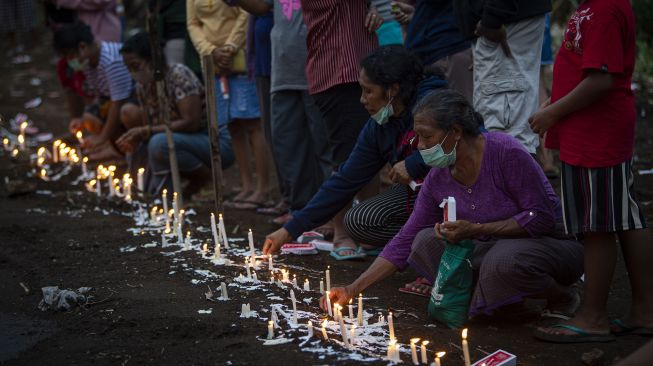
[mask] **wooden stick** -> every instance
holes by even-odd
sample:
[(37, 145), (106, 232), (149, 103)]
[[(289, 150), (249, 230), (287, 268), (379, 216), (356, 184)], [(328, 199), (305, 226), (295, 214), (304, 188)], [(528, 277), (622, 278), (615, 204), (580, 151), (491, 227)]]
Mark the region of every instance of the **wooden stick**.
[(178, 193), (178, 203), (179, 207), (183, 207), (183, 197), (180, 176), (172, 131), (170, 127), (169, 104), (166, 91), (166, 80), (164, 71), (165, 67), (156, 24), (159, 7), (159, 0), (155, 0), (154, 8), (148, 8), (148, 27), (153, 63), (154, 76), (156, 87), (157, 97), (157, 101), (159, 112), (159, 123), (164, 123), (168, 149), (171, 174), (173, 182), (173, 190)]
[(221, 160), (218, 119), (217, 118), (218, 114), (216, 102), (215, 89), (215, 74), (212, 55), (203, 55), (202, 64), (204, 78), (206, 107), (210, 143), (211, 147), (211, 160), (213, 181), (214, 193), (214, 212), (216, 216), (223, 211), (223, 188), (224, 184)]

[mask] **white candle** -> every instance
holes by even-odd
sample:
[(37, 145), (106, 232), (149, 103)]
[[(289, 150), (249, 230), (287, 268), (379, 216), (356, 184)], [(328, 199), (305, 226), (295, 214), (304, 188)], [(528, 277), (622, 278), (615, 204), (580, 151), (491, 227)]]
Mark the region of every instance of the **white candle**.
[(165, 213), (165, 232), (167, 233), (171, 232), (171, 222), (170, 217), (173, 215), (172, 210), (171, 210)]
[(349, 318), (352, 323), (354, 320), (353, 314), (353, 310), (352, 299), (350, 299), (349, 302), (348, 306)]
[(322, 329), (322, 334), (325, 340), (328, 340), (328, 335), (326, 330), (327, 320), (328, 319), (324, 319), (323, 323), (322, 321), (322, 326), (321, 331)]
[(214, 257), (217, 261), (218, 260), (221, 258), (220, 245), (221, 244), (216, 244), (215, 247)]
[(215, 217), (214, 213), (211, 213), (210, 218), (210, 222), (212, 234), (213, 236), (214, 244), (218, 246), (219, 242), (216, 225)]
[(292, 283), (294, 287), (298, 287), (297, 281), (297, 277), (295, 273), (293, 276), (293, 278)]
[(306, 291), (310, 291), (310, 287), (309, 280), (307, 279), (305, 279), (303, 288), (305, 292)]
[(190, 249), (191, 243), (191, 232), (189, 231), (187, 231), (187, 234), (184, 242), (186, 247), (186, 249)]
[(222, 236), (223, 242), (223, 246), (224, 244), (225, 248), (229, 249), (230, 246), (229, 245), (227, 236), (224, 222), (222, 214), (219, 214), (219, 226), (220, 232)]
[(269, 322), (268, 320), (268, 334), (267, 339), (273, 339), (274, 337), (274, 323), (271, 319)]
[(87, 158), (89, 157), (84, 157), (82, 160), (82, 172), (83, 176), (87, 176), (88, 174), (87, 164), (89, 159)]
[(272, 255), (270, 254), (268, 254), (268, 269), (269, 271), (273, 271), (274, 269)]
[(358, 324), (359, 326), (363, 326), (363, 299), (362, 294), (359, 294), (358, 301), (358, 307), (357, 312), (358, 312), (357, 316), (358, 320)]
[(346, 348), (349, 348), (350, 346), (348, 338), (348, 334), (342, 318), (342, 316), (339, 317), (339, 322), (342, 339), (343, 343)]
[(331, 285), (330, 270), (330, 266), (328, 266), (325, 274), (326, 278), (326, 290), (329, 291), (331, 290)]
[(79, 143), (82, 144), (83, 142), (83, 136), (82, 131), (77, 131), (76, 133), (76, 137)]
[(468, 343), (467, 338), (468, 333), (468, 329), (466, 328), (462, 330), (462, 346), (464, 358), (465, 366), (470, 366), (471, 362)]
[(58, 151), (59, 153), (59, 147), (61, 143), (61, 140), (57, 140), (53, 142), (52, 153), (52, 155), (53, 163), (57, 163), (59, 160), (59, 156)]
[(395, 339), (395, 335), (394, 331), (393, 320), (392, 312), (389, 312), (387, 319), (388, 323), (390, 339), (393, 340)]
[(396, 340), (390, 340), (387, 351), (387, 360), (391, 362), (394, 362), (395, 360), (396, 346)]
[(321, 279), (319, 283), (320, 290), (320, 294), (324, 294), (325, 292), (324, 287), (324, 283), (322, 279)]
[(419, 338), (414, 338), (410, 339), (411, 354), (411, 358), (414, 365), (419, 365), (418, 355), (417, 354), (416, 347), (416, 343), (421, 339)]
[(290, 291), (290, 295), (292, 303), (293, 311), (293, 322), (296, 326), (298, 324), (297, 315), (297, 311), (296, 298), (293, 290), (291, 289)]
[(101, 180), (99, 175), (97, 178), (96, 191), (96, 193), (98, 197), (101, 197)]
[(143, 168), (139, 168), (137, 172), (137, 187), (140, 192), (144, 192), (145, 187), (144, 184), (144, 175), (145, 169)]
[(165, 234), (166, 233), (162, 233), (161, 238), (162, 236), (162, 247), (166, 247), (168, 245), (167, 240)]
[(339, 316), (338, 311), (339, 304), (335, 303), (334, 305), (333, 303), (333, 315), (334, 321), (338, 321)]
[(331, 316), (333, 316), (331, 305), (330, 295), (330, 291), (326, 291), (325, 296), (326, 296), (327, 306), (328, 315)]
[(113, 197), (115, 194), (116, 193), (114, 184), (113, 179), (113, 172), (111, 172), (109, 182), (109, 197)]
[(177, 192), (173, 192), (172, 207), (173, 205), (174, 215), (174, 221), (176, 225), (178, 224), (180, 219), (179, 216), (178, 197), (178, 196)]
[(177, 240), (178, 244), (183, 244), (184, 242), (184, 240), (182, 230), (182, 226), (180, 222), (177, 226)]
[(207, 254), (208, 252), (208, 245), (209, 244), (205, 243), (204, 242), (202, 250), (203, 254)]
[(47, 173), (46, 169), (42, 168), (40, 171), (40, 175), (41, 179), (45, 180), (43, 181), (48, 181), (49, 179), (47, 175)]
[(26, 149), (25, 141), (25, 137), (23, 134), (19, 134), (17, 137), (17, 142), (18, 140), (20, 150), (23, 151)]
[(153, 206), (150, 212), (150, 220), (152, 225), (156, 225), (157, 223), (157, 218), (158, 208), (157, 206)]
[(227, 290), (227, 286), (226, 286), (225, 282), (221, 282), (221, 295), (224, 301), (229, 299)]
[(250, 228), (248, 232), (248, 239), (250, 251), (250, 255), (254, 257), (255, 253), (254, 243), (252, 229)]
[(437, 352), (436, 355), (435, 362), (436, 366), (441, 366), (441, 358), (447, 353), (445, 352)]
[(312, 322), (313, 321), (309, 320), (307, 325), (308, 333), (308, 338), (312, 338), (314, 334), (313, 331), (313, 327)]
[(270, 271), (270, 283), (274, 283), (275, 281), (274, 272), (272, 271)]
[(349, 342), (351, 346), (354, 346), (355, 342), (355, 332), (356, 326), (355, 324), (351, 326), (350, 331)]
[(425, 341), (422, 342), (421, 347), (421, 360), (424, 365), (427, 365), (428, 361), (427, 356), (427, 352), (426, 347), (430, 342), (425, 340)]
[(165, 218), (166, 220), (166, 227), (168, 230), (170, 226), (169, 223), (168, 207), (167, 196), (167, 189), (163, 189), (162, 194), (162, 200), (163, 210), (166, 216)]
[(245, 259), (245, 265), (247, 274), (247, 278), (251, 278), (251, 272), (250, 268), (249, 259), (247, 256)]

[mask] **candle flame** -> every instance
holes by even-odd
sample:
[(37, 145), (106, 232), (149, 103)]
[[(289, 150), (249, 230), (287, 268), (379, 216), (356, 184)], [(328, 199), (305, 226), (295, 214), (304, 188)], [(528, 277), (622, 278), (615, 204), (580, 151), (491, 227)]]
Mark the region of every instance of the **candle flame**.
[(416, 343), (419, 342), (420, 338), (414, 338), (410, 339), (410, 341), (411, 345)]
[(89, 159), (88, 157), (85, 157), (81, 160), (85, 163), (87, 163)]
[(462, 330), (462, 336), (463, 340), (466, 340), (467, 338), (468, 333), (468, 329), (466, 328)]
[(21, 123), (20, 128), (23, 129), (27, 128), (28, 124), (28, 123), (29, 122), (25, 121)]
[(60, 140), (56, 140), (55, 142), (54, 140), (53, 146), (57, 147), (61, 145), (62, 141)]
[(143, 174), (145, 170), (145, 168), (142, 168), (142, 167), (138, 169), (138, 174)]
[(431, 342), (427, 340), (423, 340), (425, 341), (422, 341), (422, 345), (425, 346), (429, 344)]
[(19, 150), (17, 149), (13, 149), (12, 154), (13, 157), (17, 156), (19, 154)]
[(203, 251), (206, 252), (208, 252), (208, 244), (206, 243), (204, 243), (203, 247)]
[(77, 139), (81, 139), (82, 137), (83, 136), (81, 131), (77, 131), (76, 133), (76, 137)]
[(441, 352), (437, 352), (436, 355), (437, 358), (441, 358), (445, 356), (446, 354), (446, 352), (442, 351)]
[(167, 195), (167, 189), (163, 189), (162, 194), (165, 198)]
[(48, 174), (47, 173), (45, 169), (41, 169), (40, 173), (42, 177), (44, 177)]
[(322, 321), (322, 327), (325, 328), (326, 328), (326, 326), (328, 323), (327, 319), (324, 319), (323, 323)]
[(350, 299), (349, 302), (350, 306), (352, 303), (352, 299)]
[(10, 144), (9, 143), (9, 139), (8, 138), (4, 138), (3, 140), (3, 144), (6, 145)]
[(44, 154), (45, 153), (45, 149), (44, 147), (40, 147), (37, 152), (37, 155), (40, 156)]
[(18, 138), (18, 142), (22, 144), (23, 143), (25, 142), (25, 138), (24, 135), (18, 135), (17, 140)]
[(396, 339), (392, 339), (389, 341), (389, 345), (391, 346), (395, 346), (397, 342), (397, 340)]

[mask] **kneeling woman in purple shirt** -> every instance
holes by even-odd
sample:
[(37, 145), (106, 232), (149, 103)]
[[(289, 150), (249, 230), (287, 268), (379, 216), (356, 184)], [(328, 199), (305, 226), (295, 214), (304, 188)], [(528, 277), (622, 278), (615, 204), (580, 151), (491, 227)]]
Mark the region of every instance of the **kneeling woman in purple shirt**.
[[(425, 180), (411, 216), (407, 222), (368, 269), (349, 286), (331, 289), (331, 300), (343, 304), (368, 287), (409, 266), (433, 283), (446, 242), (454, 243), (464, 239), (473, 239), (475, 247), (472, 263), (478, 279), (474, 287), (469, 315), (490, 314), (499, 307), (520, 302), (527, 297), (546, 298), (550, 312), (568, 315), (578, 306), (578, 297), (572, 286), (583, 273), (583, 247), (579, 242), (564, 235), (562, 228), (560, 202), (538, 164), (516, 139), (503, 133), (481, 133), (479, 127), (483, 120), (460, 93), (449, 90), (439, 90), (421, 99), (414, 108), (414, 129), (419, 138), (419, 148), (425, 163), (433, 167)], [(457, 204), (457, 221), (443, 223), (443, 212), (439, 205), (447, 196), (454, 196)], [(322, 298), (322, 306), (327, 302)]]

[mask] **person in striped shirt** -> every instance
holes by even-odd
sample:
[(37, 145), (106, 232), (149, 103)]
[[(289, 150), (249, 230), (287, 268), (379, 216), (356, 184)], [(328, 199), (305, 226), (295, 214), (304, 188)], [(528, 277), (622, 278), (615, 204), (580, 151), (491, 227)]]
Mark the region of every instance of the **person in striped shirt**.
[(114, 140), (119, 137), (122, 131), (120, 120), (120, 110), (123, 104), (131, 97), (133, 90), (133, 81), (124, 64), (119, 51), (122, 45), (116, 42), (96, 41), (88, 25), (80, 22), (64, 26), (55, 33), (54, 40), (54, 47), (56, 51), (67, 59), (69, 67), (74, 70), (80, 70), (84, 72), (89, 93), (95, 97), (99, 107), (96, 113), (92, 112), (94, 106), (87, 106), (86, 111), (82, 119), (73, 119), (68, 127), (74, 133), (88, 128), (87, 120), (94, 121), (89, 124), (94, 126), (99, 133), (86, 136), (83, 143), (83, 147), (88, 150), (88, 159), (99, 161), (123, 158), (113, 145)]

